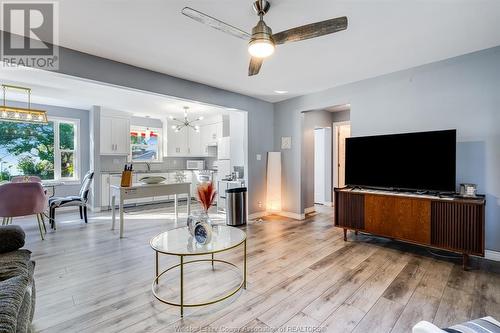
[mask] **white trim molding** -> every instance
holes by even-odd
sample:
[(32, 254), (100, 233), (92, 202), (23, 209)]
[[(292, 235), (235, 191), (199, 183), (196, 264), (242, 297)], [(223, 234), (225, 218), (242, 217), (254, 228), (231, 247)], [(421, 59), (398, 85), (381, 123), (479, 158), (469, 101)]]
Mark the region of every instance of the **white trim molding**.
[(485, 259), (493, 260), (494, 261), (499, 261), (500, 263), (500, 252), (496, 251), (489, 250), (485, 250)]
[(305, 215), (303, 212), (302, 214), (291, 212), (281, 211), (274, 213), (274, 214), (285, 217), (291, 218), (297, 220), (303, 220), (305, 219)]
[(259, 211), (261, 212), (256, 212), (248, 215), (248, 220), (254, 220), (268, 215), (270, 214), (266, 211)]
[(304, 214), (307, 214), (315, 212), (316, 210), (314, 206), (310, 207), (304, 209)]

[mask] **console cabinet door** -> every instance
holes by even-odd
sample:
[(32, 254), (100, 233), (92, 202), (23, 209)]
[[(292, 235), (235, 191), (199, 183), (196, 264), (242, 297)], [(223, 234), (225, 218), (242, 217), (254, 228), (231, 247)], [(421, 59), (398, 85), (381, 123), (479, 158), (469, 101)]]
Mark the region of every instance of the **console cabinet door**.
[(484, 208), (484, 204), (470, 203), (462, 203), (439, 201), (432, 201), (432, 245), (438, 247), (470, 254), (484, 256), (484, 234), (485, 230), (484, 223), (485, 213)]
[(336, 214), (334, 215), (338, 218), (334, 221), (336, 226), (350, 228), (360, 230), (365, 230), (365, 206), (364, 208), (365, 200), (364, 195), (362, 194), (351, 193), (342, 191), (337, 191), (339, 192), (335, 192), (335, 206)]
[(430, 220), (431, 214), (431, 205), (430, 200), (414, 198), (367, 194), (365, 197), (365, 230), (373, 234), (424, 244), (430, 244), (431, 240), (430, 238), (431, 226)]

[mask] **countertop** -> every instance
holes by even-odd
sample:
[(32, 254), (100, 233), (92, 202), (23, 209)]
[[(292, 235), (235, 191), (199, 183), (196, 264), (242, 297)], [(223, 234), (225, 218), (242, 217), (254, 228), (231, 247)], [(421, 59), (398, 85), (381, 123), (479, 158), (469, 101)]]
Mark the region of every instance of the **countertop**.
[[(133, 170), (133, 173), (138, 174), (158, 173), (172, 173), (182, 171), (199, 171), (201, 170), (196, 170), (178, 169), (171, 169), (167, 170), (154, 170), (148, 171), (144, 170), (138, 170), (140, 171)], [(123, 172), (121, 171), (117, 171), (103, 170), (102, 169), (101, 174), (120, 174)], [(200, 171), (210, 171), (217, 172), (217, 170), (213, 169), (205, 169)]]

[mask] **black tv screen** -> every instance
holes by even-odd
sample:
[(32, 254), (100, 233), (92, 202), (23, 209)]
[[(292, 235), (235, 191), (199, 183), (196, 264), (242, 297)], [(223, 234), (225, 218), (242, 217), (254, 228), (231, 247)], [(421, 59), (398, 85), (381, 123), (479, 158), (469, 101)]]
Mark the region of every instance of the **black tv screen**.
[(456, 130), (439, 131), (347, 138), (346, 145), (345, 185), (354, 186), (395, 189), (420, 190), (451, 192), (456, 191)]

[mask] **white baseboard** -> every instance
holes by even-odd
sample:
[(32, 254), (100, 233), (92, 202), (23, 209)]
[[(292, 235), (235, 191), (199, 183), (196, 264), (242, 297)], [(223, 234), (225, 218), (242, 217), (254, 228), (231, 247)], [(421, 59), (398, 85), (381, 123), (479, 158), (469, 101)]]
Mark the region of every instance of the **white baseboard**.
[(315, 212), (315, 207), (313, 206), (311, 207), (305, 208), (304, 210), (304, 214), (307, 214)]
[(89, 207), (91, 211), (91, 212), (98, 213), (96, 212), (100, 212), (102, 211), (101, 207)]
[(485, 258), (491, 260), (496, 261), (500, 261), (500, 252), (489, 250), (485, 250)]
[(256, 212), (248, 215), (248, 219), (251, 220), (257, 219), (265, 216), (269, 215), (269, 213), (265, 211), (260, 211), (262, 212)]
[(273, 213), (280, 216), (281, 216), (290, 218), (298, 220), (302, 220), (305, 219), (305, 215), (303, 212), (302, 214), (291, 212), (282, 211), (280, 212)]
[(333, 207), (333, 202), (324, 202), (323, 204), (324, 206)]
[(248, 215), (248, 219), (251, 220), (257, 219), (265, 216), (272, 215), (277, 215), (294, 219), (298, 220), (302, 220), (305, 219), (305, 214), (301, 214), (290, 212), (282, 211), (278, 212), (263, 211), (254, 213)]

